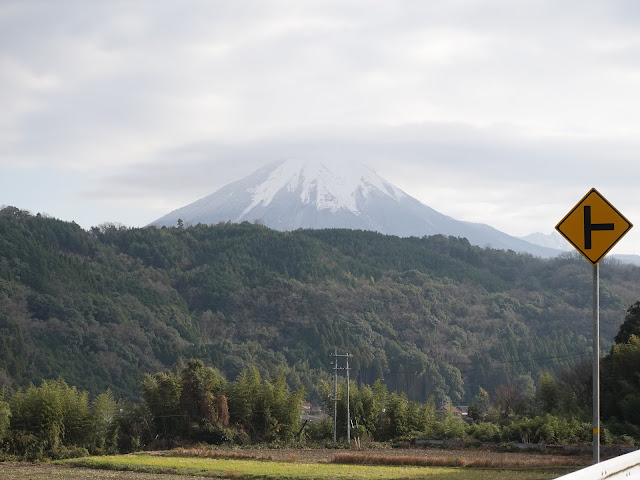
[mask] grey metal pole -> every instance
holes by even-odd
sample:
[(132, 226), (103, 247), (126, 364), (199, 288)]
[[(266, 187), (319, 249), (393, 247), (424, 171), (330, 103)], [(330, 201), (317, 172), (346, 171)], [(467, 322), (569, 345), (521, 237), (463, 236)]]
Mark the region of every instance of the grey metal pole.
[(338, 400), (337, 395), (338, 369), (338, 365), (337, 346), (334, 349), (334, 423), (333, 438), (334, 444), (337, 443), (337, 408)]
[(350, 372), (349, 363), (349, 354), (347, 354), (346, 359), (346, 370), (347, 392), (347, 442), (350, 447), (351, 430), (350, 407), (349, 405), (350, 399), (350, 379), (349, 370)]
[(593, 374), (592, 378), (593, 380), (593, 463), (596, 464), (600, 462), (600, 425), (599, 370), (599, 359), (600, 355), (599, 340), (599, 264), (595, 264), (593, 272)]

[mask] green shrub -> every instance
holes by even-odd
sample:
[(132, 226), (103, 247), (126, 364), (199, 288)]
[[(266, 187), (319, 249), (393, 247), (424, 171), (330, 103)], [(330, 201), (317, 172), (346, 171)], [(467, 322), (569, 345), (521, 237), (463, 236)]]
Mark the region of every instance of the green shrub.
[(22, 460), (32, 462), (42, 460), (45, 458), (46, 443), (35, 435), (30, 433), (18, 432), (12, 438), (10, 445), (10, 452)]
[(326, 419), (319, 422), (312, 421), (307, 424), (303, 432), (306, 438), (314, 442), (332, 439), (333, 437), (333, 420), (329, 419)]
[(616, 444), (623, 445), (634, 446), (638, 445), (635, 439), (629, 435), (622, 435), (618, 437), (617, 438)]
[(235, 434), (235, 432), (228, 428), (224, 428), (213, 425), (207, 422), (201, 425), (192, 432), (191, 438), (196, 441), (206, 443), (212, 445), (220, 445), (226, 443), (233, 442)]
[(455, 417), (452, 413), (447, 411), (443, 414), (441, 418), (437, 420), (433, 426), (432, 436), (436, 439), (461, 439), (465, 437), (466, 424), (461, 418)]
[(482, 422), (480, 423), (476, 423), (469, 426), (467, 432), (470, 436), (477, 440), (481, 442), (499, 442), (501, 435), (501, 430), (499, 426), (495, 424), (486, 422)]
[(7, 402), (3, 402), (0, 395), (0, 445), (9, 435), (9, 431), (11, 411)]
[(248, 433), (241, 429), (229, 429), (232, 435), (231, 442), (235, 445), (241, 446), (245, 445), (249, 445), (251, 442), (251, 438)]
[(80, 458), (89, 456), (89, 452), (86, 448), (82, 447), (71, 446), (71, 447), (62, 446), (55, 452), (52, 459), (59, 460), (74, 458)]

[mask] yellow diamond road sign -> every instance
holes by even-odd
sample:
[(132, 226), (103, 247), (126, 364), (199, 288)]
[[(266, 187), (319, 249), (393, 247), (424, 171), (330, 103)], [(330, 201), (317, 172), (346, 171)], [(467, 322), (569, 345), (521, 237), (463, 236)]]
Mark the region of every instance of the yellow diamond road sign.
[(562, 235), (595, 266), (633, 226), (627, 219), (593, 187), (580, 201), (556, 226), (556, 230)]

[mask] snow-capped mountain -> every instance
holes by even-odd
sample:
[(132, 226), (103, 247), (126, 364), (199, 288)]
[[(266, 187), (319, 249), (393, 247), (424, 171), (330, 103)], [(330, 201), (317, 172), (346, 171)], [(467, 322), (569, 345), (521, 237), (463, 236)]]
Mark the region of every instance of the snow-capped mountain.
[(546, 234), (538, 232), (530, 234), (520, 238), (530, 243), (546, 247), (564, 251), (573, 251), (573, 248), (569, 242), (555, 231), (550, 234)]
[(438, 234), (465, 237), (474, 245), (531, 253), (537, 256), (550, 257), (559, 254), (557, 250), (540, 246), (506, 234), (484, 224), (459, 221), (435, 211), (383, 179), (367, 166), (322, 162), (289, 160), (264, 167), (244, 178), (232, 183), (201, 199), (167, 214), (150, 224), (157, 226), (175, 226), (180, 218), (186, 224), (213, 224), (223, 221), (258, 221), (271, 228), (284, 231), (302, 228), (344, 228), (368, 230), (399, 236), (421, 236)]

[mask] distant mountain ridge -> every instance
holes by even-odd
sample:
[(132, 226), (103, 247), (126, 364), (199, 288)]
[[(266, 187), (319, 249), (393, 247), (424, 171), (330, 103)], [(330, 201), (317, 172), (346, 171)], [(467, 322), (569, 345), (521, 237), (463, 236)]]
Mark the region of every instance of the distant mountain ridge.
[[(575, 252), (573, 248), (561, 235), (556, 232), (549, 234), (545, 234), (537, 232), (520, 238), (528, 242), (545, 247), (551, 248), (563, 252)], [(640, 265), (640, 256), (635, 254), (609, 254), (606, 258), (614, 259), (626, 264)]]
[(382, 178), (367, 166), (326, 162), (288, 160), (261, 168), (244, 178), (229, 184), (209, 195), (183, 207), (173, 211), (151, 223), (155, 226), (175, 226), (179, 219), (186, 224), (215, 224), (221, 222), (257, 221), (271, 228), (282, 231), (290, 231), (302, 228), (344, 228), (375, 231), (380, 233), (405, 237), (414, 236), (419, 237), (438, 234), (467, 238), (473, 245), (533, 254), (544, 258), (556, 257), (560, 250), (539, 245), (506, 234), (488, 225), (457, 220), (434, 210)]

